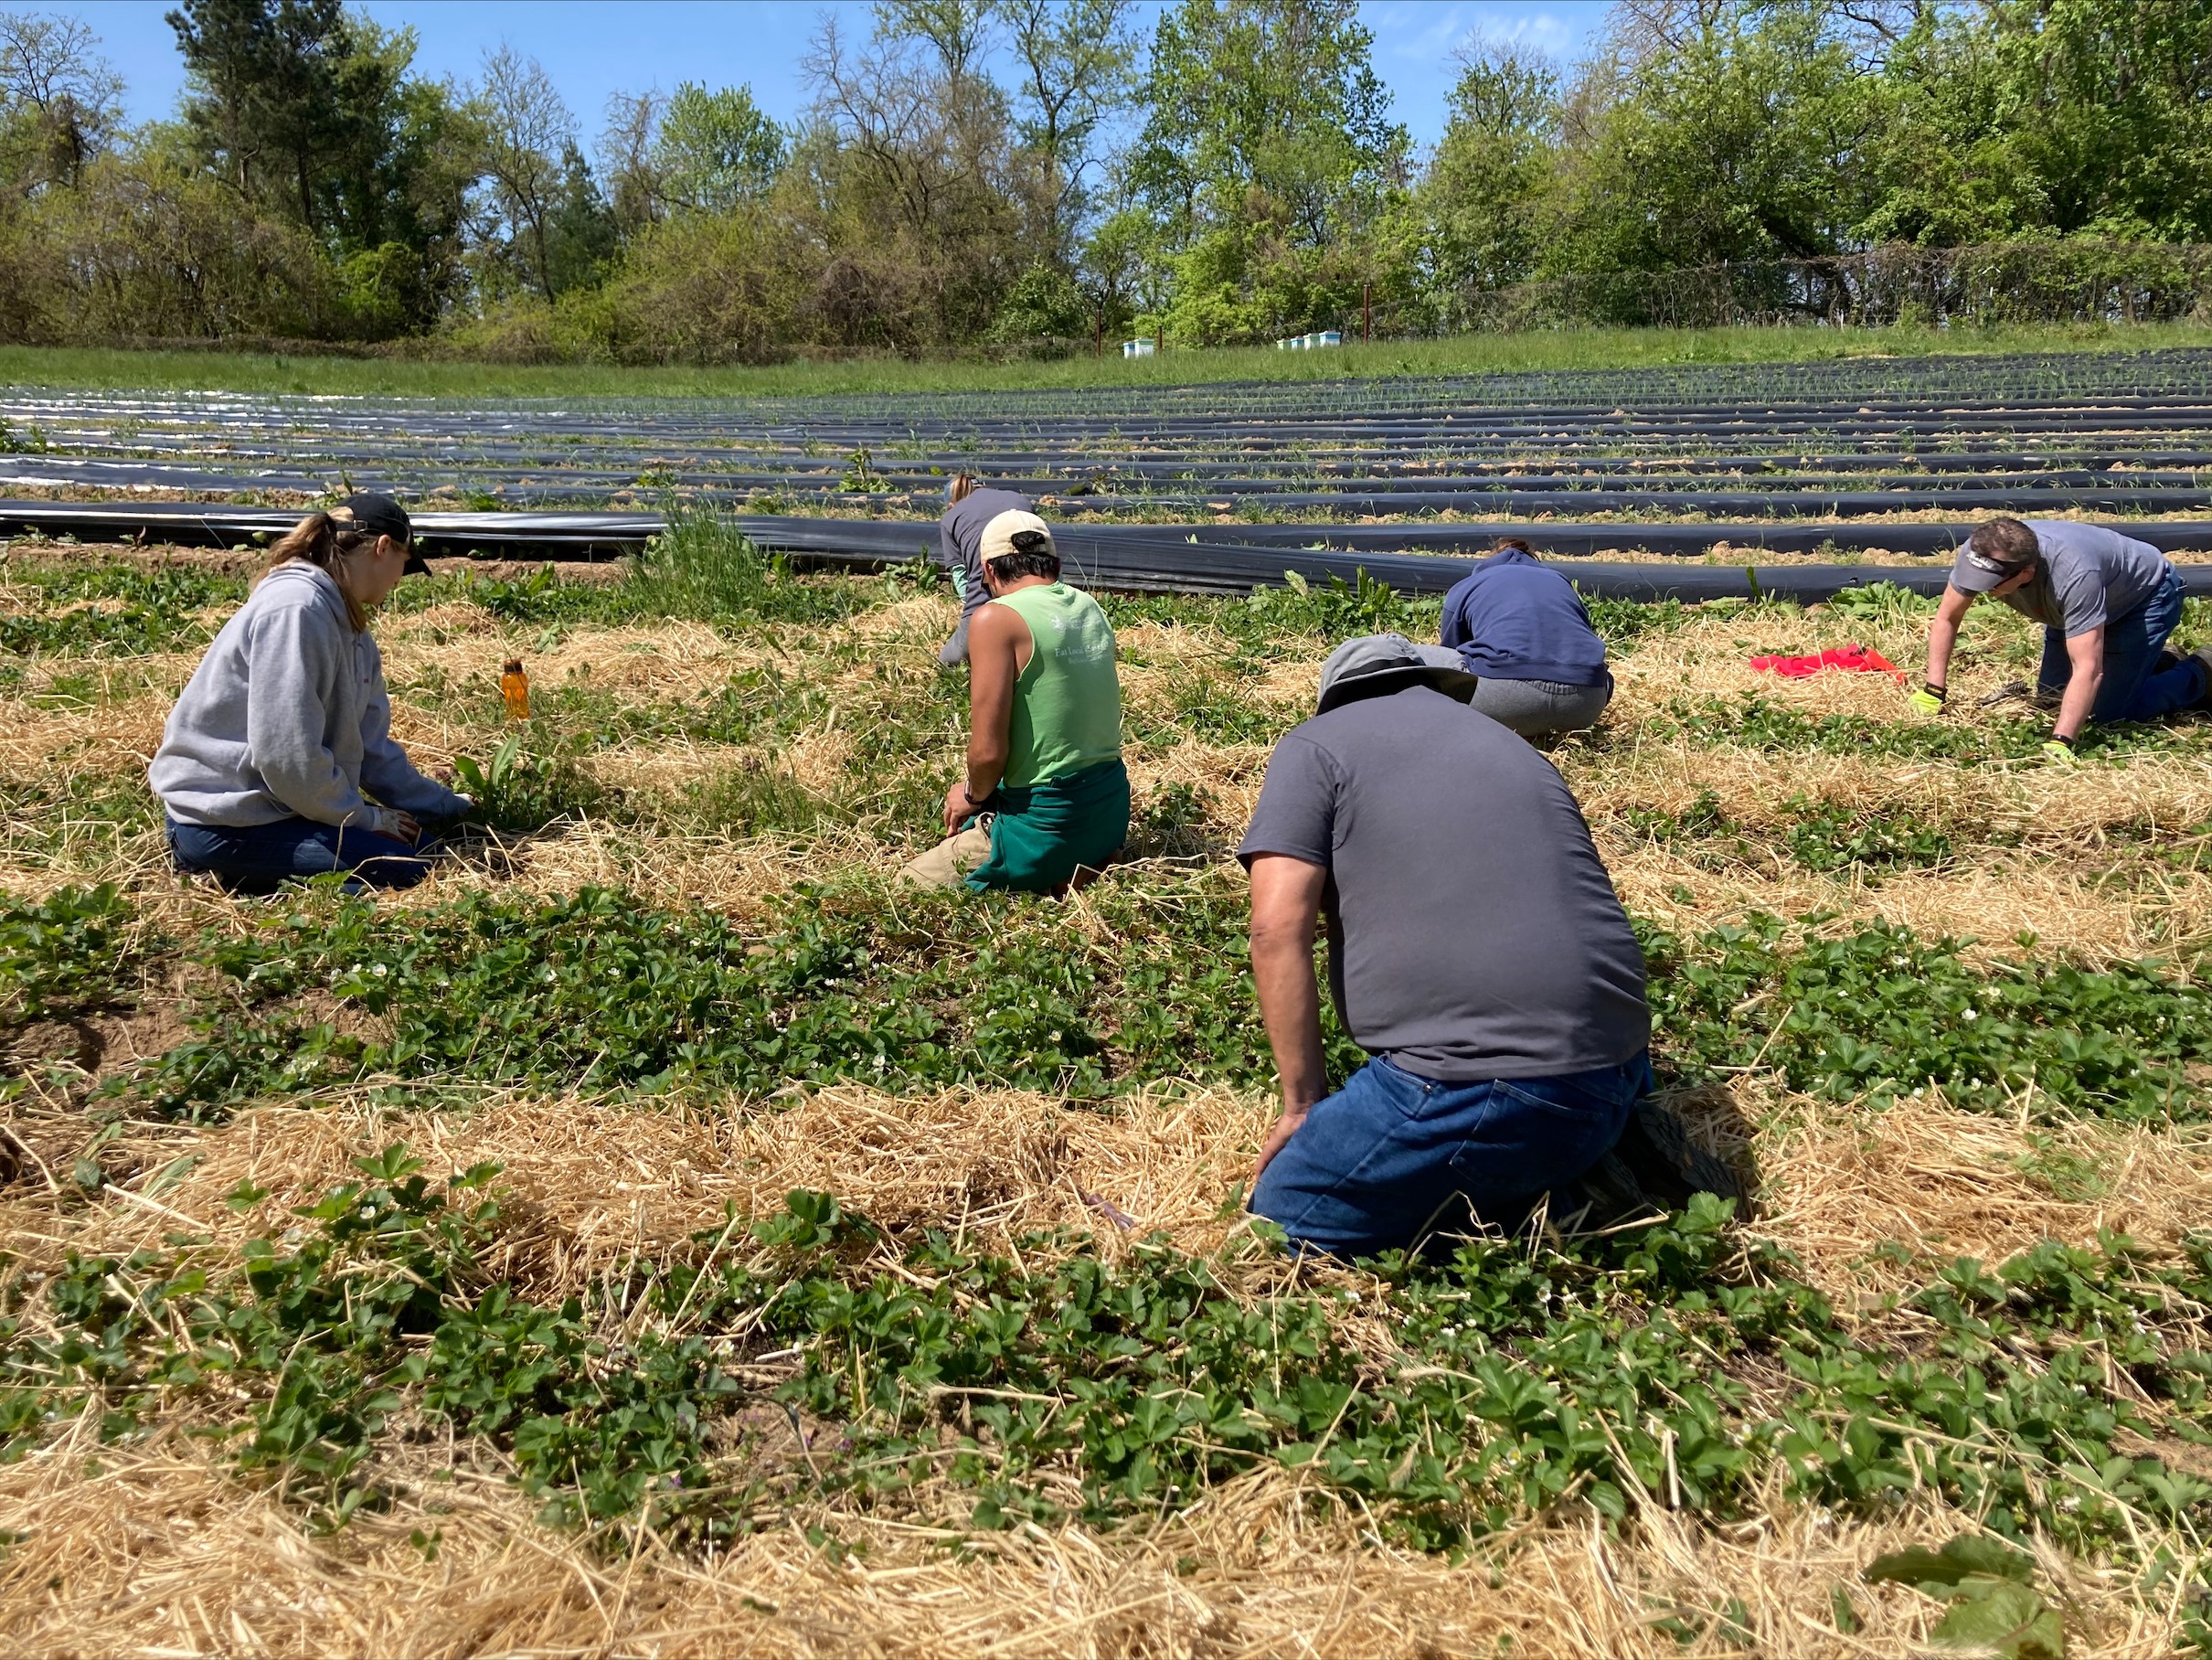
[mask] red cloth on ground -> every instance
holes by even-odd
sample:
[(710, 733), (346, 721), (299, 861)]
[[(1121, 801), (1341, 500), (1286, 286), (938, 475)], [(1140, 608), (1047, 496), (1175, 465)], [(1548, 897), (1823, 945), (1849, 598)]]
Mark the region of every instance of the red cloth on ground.
[(1754, 670), (1771, 672), (1785, 677), (1808, 677), (1831, 667), (1852, 672), (1880, 672), (1902, 678), (1902, 672), (1878, 654), (1854, 643), (1841, 647), (1826, 649), (1814, 655), (1760, 655), (1749, 659)]

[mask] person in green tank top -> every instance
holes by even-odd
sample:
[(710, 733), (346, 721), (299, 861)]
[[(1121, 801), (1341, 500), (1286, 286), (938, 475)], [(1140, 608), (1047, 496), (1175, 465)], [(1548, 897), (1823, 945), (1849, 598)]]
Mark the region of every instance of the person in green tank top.
[(982, 568), (992, 600), (976, 612), (969, 626), (972, 728), (964, 777), (949, 787), (943, 804), (945, 840), (905, 867), (902, 878), (926, 886), (1052, 891), (1067, 887), (1080, 868), (1101, 868), (1127, 840), (1130, 785), (1121, 755), (1121, 704), (1112, 629), (1092, 598), (1059, 580), (1060, 565), (1047, 524), (1033, 513), (1009, 510), (991, 520), (982, 538)]

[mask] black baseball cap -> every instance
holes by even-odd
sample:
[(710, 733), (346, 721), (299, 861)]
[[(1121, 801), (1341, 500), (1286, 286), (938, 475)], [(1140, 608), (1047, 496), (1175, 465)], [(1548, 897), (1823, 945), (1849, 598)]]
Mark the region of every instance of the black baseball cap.
[(410, 517), (398, 499), (382, 493), (367, 492), (355, 495), (331, 511), (332, 516), (374, 535), (388, 536), (410, 550), (402, 574), (430, 574), (430, 569), (420, 553), (413, 548), (414, 535)]

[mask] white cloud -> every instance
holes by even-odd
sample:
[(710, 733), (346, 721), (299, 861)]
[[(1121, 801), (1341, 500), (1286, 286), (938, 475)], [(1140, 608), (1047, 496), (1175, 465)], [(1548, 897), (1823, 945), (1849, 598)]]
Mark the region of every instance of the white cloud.
[(1573, 58), (1602, 12), (1596, 4), (1564, 11), (1556, 6), (1518, 3), (1515, 0), (1471, 0), (1471, 4), (1442, 0), (1373, 0), (1363, 8), (1363, 19), (1376, 34), (1378, 59), (1441, 69), (1458, 48), (1488, 42), (1531, 46), (1555, 57)]

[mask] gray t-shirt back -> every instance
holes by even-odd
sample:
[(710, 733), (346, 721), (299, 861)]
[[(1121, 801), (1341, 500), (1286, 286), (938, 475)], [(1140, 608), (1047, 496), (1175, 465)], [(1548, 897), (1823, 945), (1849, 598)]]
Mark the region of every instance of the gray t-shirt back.
[(983, 535), (992, 519), (1007, 511), (1032, 511), (1030, 500), (1016, 492), (981, 487), (947, 509), (941, 517), (940, 562), (949, 569), (964, 569), (966, 582), (962, 621), (966, 622), (991, 598), (984, 582), (980, 550)]
[(2131, 614), (2148, 601), (2174, 571), (2170, 561), (2156, 548), (2103, 527), (2071, 521), (2026, 520), (2036, 535), (2043, 557), (2036, 578), (2014, 593), (2003, 596), (2003, 602), (2031, 620), (2071, 638)]
[(1279, 853), (1325, 867), (1331, 991), (1346, 1028), (1360, 1046), (1420, 1076), (1449, 1081), (1548, 1077), (1622, 1064), (1647, 1046), (1650, 1031), (1643, 955), (1573, 795), (1548, 761), (1504, 726), (1424, 686), (1346, 703), (1294, 729), (1276, 745), (1239, 858)]

